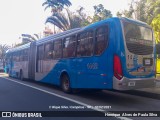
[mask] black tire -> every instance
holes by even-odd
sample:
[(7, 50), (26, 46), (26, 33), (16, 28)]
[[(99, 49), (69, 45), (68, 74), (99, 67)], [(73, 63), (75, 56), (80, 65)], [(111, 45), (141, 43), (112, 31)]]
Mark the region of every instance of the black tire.
[(20, 73), (19, 79), (23, 81), (24, 80), (23, 73), (21, 70)]
[(64, 74), (63, 76), (62, 74), (61, 81), (61, 87), (63, 91), (63, 92), (67, 93), (71, 93), (72, 91), (71, 87), (70, 86), (70, 80), (68, 75)]
[(9, 71), (8, 76), (11, 77), (12, 77)]

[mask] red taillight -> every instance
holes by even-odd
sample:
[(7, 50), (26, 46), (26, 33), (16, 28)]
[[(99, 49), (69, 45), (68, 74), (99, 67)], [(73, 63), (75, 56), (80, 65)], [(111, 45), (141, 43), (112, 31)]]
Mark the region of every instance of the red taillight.
[(116, 54), (114, 57), (114, 75), (117, 79), (121, 80), (119, 79), (122, 79), (123, 75), (121, 62), (120, 59)]

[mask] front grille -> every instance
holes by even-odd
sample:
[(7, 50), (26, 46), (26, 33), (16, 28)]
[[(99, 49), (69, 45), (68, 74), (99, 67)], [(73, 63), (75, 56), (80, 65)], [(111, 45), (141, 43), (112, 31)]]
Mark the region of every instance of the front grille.
[(127, 45), (128, 50), (132, 53), (139, 55), (146, 55), (154, 53), (153, 52), (153, 46), (144, 45), (136, 43), (126, 43)]

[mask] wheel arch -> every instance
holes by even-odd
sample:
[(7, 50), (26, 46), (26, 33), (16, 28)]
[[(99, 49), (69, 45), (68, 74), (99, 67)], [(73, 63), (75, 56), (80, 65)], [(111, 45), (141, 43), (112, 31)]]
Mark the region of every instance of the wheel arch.
[(63, 76), (63, 75), (67, 75), (70, 79), (70, 77), (67, 71), (65, 70), (64, 69), (61, 73), (59, 79), (61, 84), (61, 80)]

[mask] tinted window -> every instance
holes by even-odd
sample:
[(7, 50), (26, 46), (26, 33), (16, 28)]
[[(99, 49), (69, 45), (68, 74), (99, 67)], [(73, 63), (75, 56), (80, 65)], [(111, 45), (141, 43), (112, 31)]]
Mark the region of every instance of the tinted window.
[(98, 55), (102, 54), (104, 51), (108, 43), (108, 38), (107, 40), (108, 36), (108, 29), (105, 25), (104, 27), (101, 27), (96, 30), (96, 34), (95, 49), (95, 54)]
[(61, 40), (57, 40), (53, 42), (55, 43), (54, 44), (53, 57), (54, 59), (59, 58), (61, 58), (62, 54), (62, 44)]
[(52, 59), (53, 57), (53, 53), (52, 53), (53, 51), (53, 47), (52, 43), (47, 43), (45, 46), (45, 59)]
[(125, 21), (121, 22), (123, 23), (123, 27), (125, 40), (126, 42), (127, 48), (129, 51), (129, 52), (139, 55), (145, 55), (152, 54), (153, 52), (153, 43), (152, 32), (151, 28), (140, 26), (136, 24), (127, 22)]
[(15, 52), (14, 54), (13, 52), (13, 61), (17, 61), (18, 63), (19, 59), (19, 52)]
[(19, 61), (28, 61), (28, 49), (24, 49), (26, 50), (22, 50), (18, 52), (19, 56)]
[(19, 60), (21, 61), (25, 60), (23, 58), (24, 54), (24, 50), (22, 50), (21, 52), (20, 50), (20, 54), (19, 52), (20, 56)]
[(38, 46), (38, 55), (37, 53), (38, 57), (38, 60), (43, 60), (43, 56), (44, 52), (43, 45), (39, 45), (41, 46)]
[(28, 49), (25, 49), (24, 52), (23, 56), (24, 56), (23, 60), (26, 61), (28, 61)]
[(93, 53), (93, 31), (87, 31), (89, 32), (85, 32), (78, 35), (78, 39), (77, 52), (77, 56), (91, 56)]
[(74, 36), (70, 36), (72, 37), (68, 37), (63, 40), (63, 57), (65, 58), (70, 57), (74, 57), (75, 56), (76, 46), (76, 37)]

